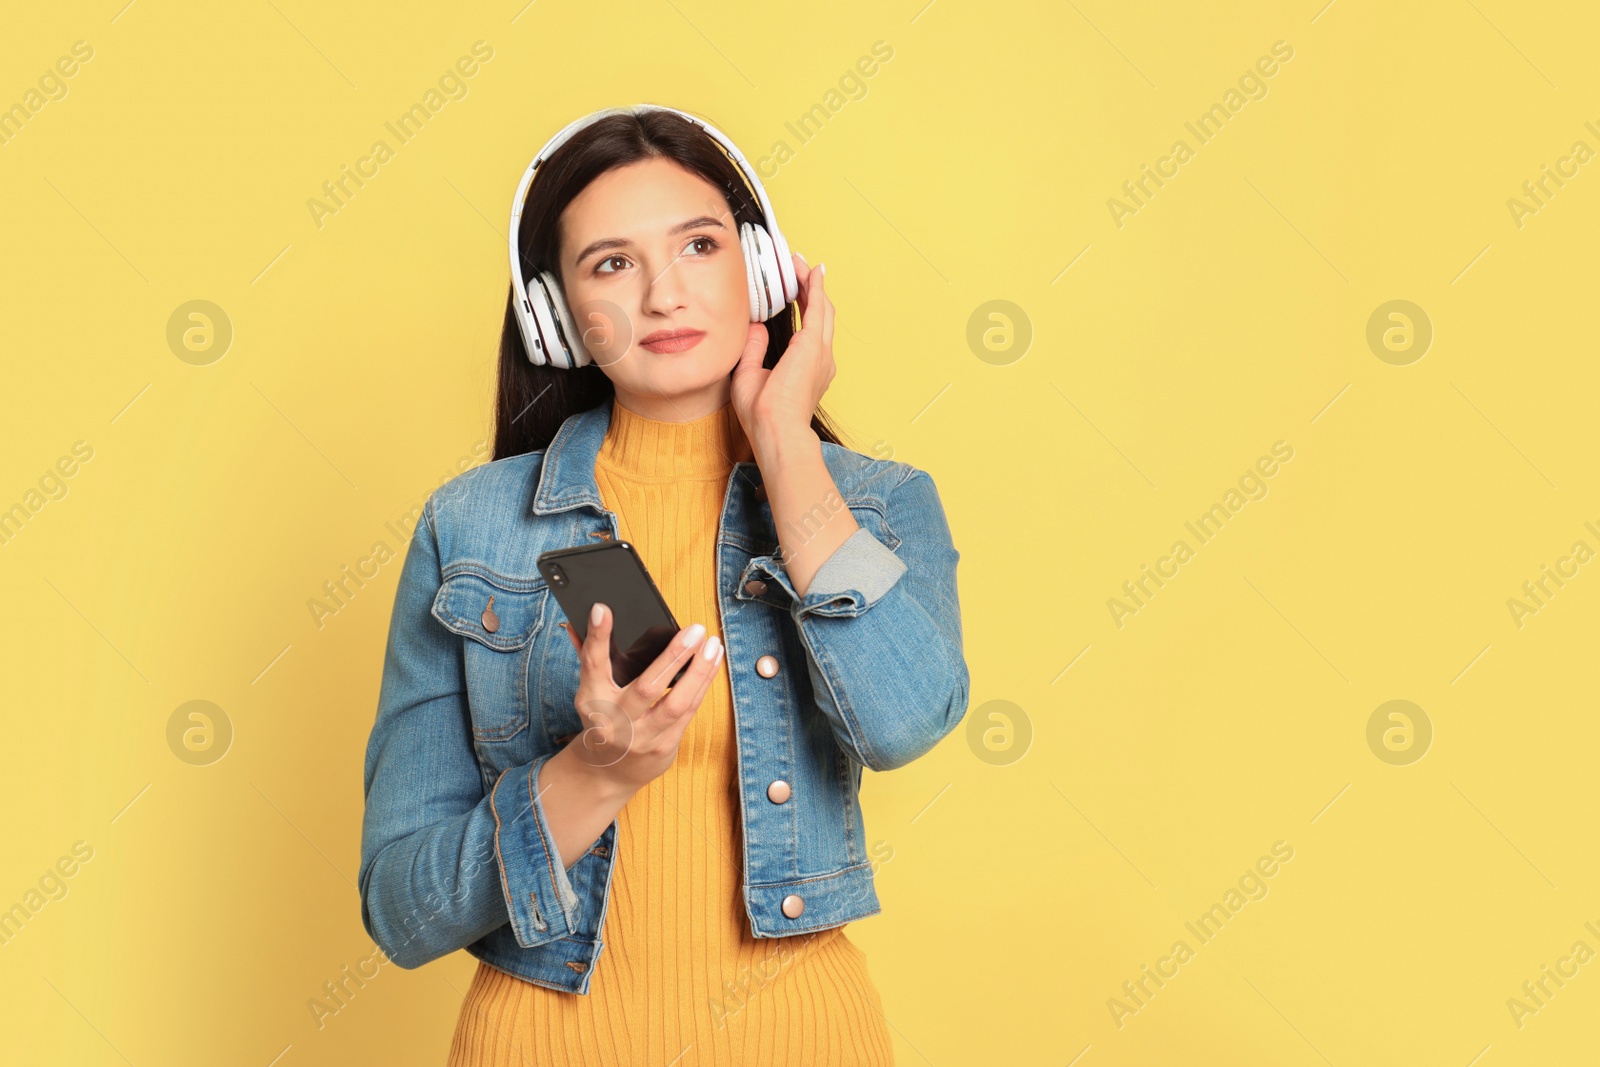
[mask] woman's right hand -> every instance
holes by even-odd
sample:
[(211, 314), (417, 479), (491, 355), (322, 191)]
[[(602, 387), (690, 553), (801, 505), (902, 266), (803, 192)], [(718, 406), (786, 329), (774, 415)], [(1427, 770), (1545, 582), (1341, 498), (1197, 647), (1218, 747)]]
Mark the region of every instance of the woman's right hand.
[[(596, 603), (584, 640), (580, 642), (572, 626), (566, 627), (580, 660), (580, 681), (574, 705), (586, 728), (567, 745), (592, 773), (631, 795), (664, 773), (674, 761), (685, 728), (702, 701), (722, 661), (723, 649), (719, 638), (705, 636), (705, 628), (697, 623), (679, 632), (660, 655), (624, 688), (616, 686), (609, 656), (613, 618), (608, 606)], [(668, 688), (679, 667), (692, 656), (693, 661), (675, 687)]]

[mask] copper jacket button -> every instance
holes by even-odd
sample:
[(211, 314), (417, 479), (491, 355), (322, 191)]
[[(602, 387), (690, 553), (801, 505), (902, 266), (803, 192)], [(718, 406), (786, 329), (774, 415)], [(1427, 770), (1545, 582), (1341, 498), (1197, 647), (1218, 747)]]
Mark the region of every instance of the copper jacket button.
[(798, 895), (792, 894), (785, 897), (782, 902), (782, 911), (789, 919), (798, 918), (803, 912), (805, 906), (802, 897)]
[(770, 654), (761, 656), (756, 662), (756, 670), (759, 675), (765, 678), (772, 678), (778, 673), (779, 667), (777, 659)]
[(759, 595), (765, 593), (768, 587), (765, 581), (758, 579), (753, 579), (745, 583), (744, 588), (745, 592), (752, 595)]
[(791, 786), (785, 781), (780, 779), (772, 782), (767, 789), (767, 795), (770, 801), (776, 804), (783, 804), (791, 795)]

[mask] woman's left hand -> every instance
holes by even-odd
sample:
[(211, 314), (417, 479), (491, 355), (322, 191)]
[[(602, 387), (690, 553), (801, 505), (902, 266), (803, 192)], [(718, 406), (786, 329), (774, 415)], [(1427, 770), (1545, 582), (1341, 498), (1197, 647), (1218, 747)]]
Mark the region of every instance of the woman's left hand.
[(751, 323), (745, 349), (732, 374), (731, 401), (754, 451), (760, 456), (764, 450), (777, 448), (784, 441), (814, 433), (810, 426), (815, 409), (837, 372), (833, 356), (834, 305), (823, 287), (823, 270), (809, 267), (798, 254), (793, 254), (796, 276), (800, 285), (799, 304), (802, 325), (773, 369), (762, 367), (769, 337), (763, 323)]

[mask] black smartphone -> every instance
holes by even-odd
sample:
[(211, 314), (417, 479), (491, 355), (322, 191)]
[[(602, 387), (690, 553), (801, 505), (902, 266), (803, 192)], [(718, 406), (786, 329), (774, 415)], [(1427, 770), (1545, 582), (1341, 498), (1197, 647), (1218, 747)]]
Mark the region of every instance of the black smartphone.
[[(537, 566), (580, 640), (586, 640), (590, 611), (596, 602), (604, 602), (613, 613), (610, 654), (614, 682), (619, 686), (627, 686), (665, 650), (680, 628), (635, 548), (624, 539), (545, 552), (538, 557)], [(671, 681), (675, 685), (690, 663), (685, 662)]]

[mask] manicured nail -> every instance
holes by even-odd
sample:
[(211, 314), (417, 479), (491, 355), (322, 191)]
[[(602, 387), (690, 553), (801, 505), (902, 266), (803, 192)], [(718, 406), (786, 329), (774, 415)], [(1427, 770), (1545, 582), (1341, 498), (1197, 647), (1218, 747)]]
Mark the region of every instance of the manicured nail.
[(602, 623), (604, 612), (604, 606), (601, 602), (596, 602), (591, 609), (591, 624), (596, 625)]
[(825, 263), (821, 263), (823, 264), (819, 264), (818, 269), (821, 275), (825, 276), (826, 272), (826, 267)]
[(705, 632), (705, 628), (702, 624), (694, 623), (684, 631), (684, 635), (683, 640), (685, 645), (691, 645), (701, 637)]
[(716, 636), (712, 636), (706, 640), (701, 653), (705, 659), (714, 661), (720, 654), (721, 648), (721, 643), (720, 638)]

